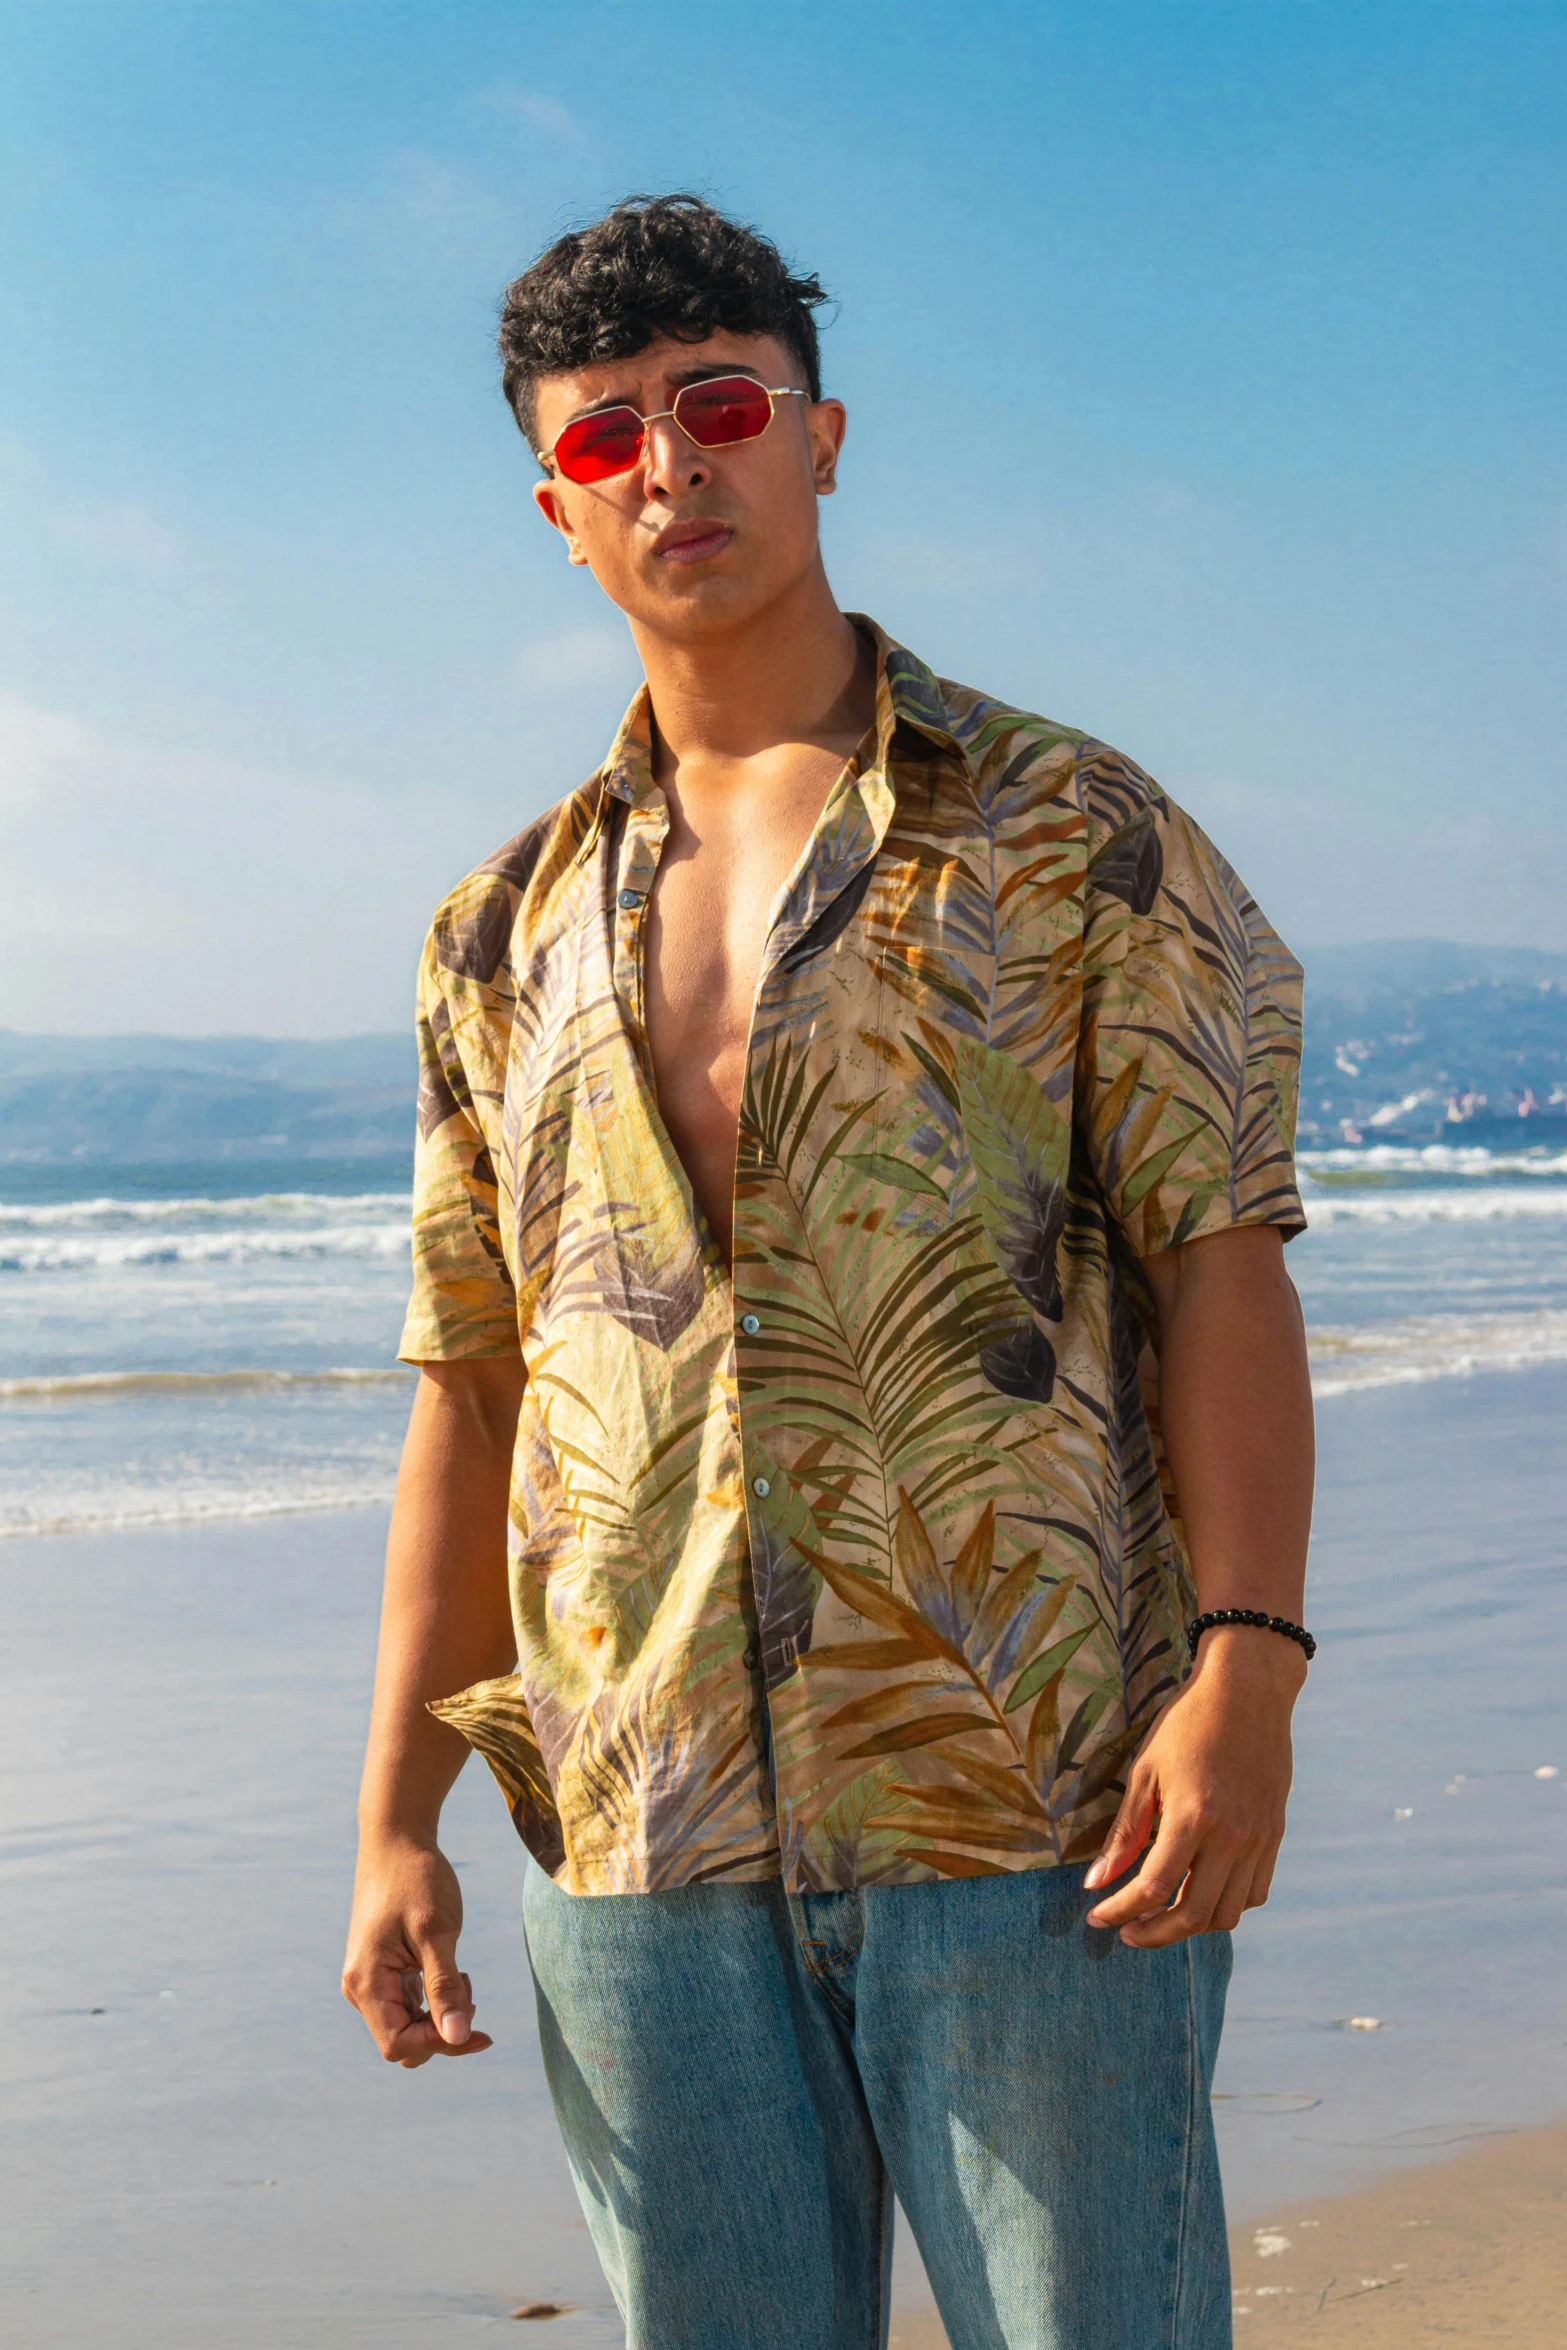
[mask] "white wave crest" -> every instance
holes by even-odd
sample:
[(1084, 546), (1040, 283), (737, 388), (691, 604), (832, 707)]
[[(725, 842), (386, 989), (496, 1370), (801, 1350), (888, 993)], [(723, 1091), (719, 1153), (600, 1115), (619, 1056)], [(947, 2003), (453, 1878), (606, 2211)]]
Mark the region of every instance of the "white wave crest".
[(134, 1371), (0, 1379), (0, 1404), (26, 1402), (115, 1401), (138, 1395), (209, 1395), (238, 1390), (281, 1392), (310, 1387), (340, 1388), (408, 1384), (414, 1375), (408, 1367), (342, 1368), (295, 1372), (264, 1369), (203, 1372)]
[(196, 1196), (142, 1199), (105, 1196), (84, 1200), (26, 1205), (0, 1203), (0, 1230), (42, 1231), (97, 1230), (118, 1224), (130, 1227), (176, 1223), (241, 1225), (309, 1218), (319, 1225), (336, 1219), (355, 1220), (377, 1212), (410, 1211), (411, 1193), (400, 1191), (342, 1195), (293, 1191), (231, 1198)]
[(390, 1258), (407, 1253), (411, 1241), (407, 1220), (393, 1222), (328, 1225), (291, 1229), (106, 1234), (79, 1238), (48, 1234), (0, 1238), (0, 1274), (106, 1270), (165, 1264), (195, 1265), (329, 1257)]
[(1567, 1360), (1567, 1309), (1538, 1309), (1529, 1312), (1418, 1317), (1348, 1328), (1317, 1328), (1308, 1333), (1313, 1392), (1319, 1399), (1391, 1385), (1418, 1383), (1441, 1378), (1522, 1369)]
[(1401, 1189), (1395, 1187), (1356, 1189), (1329, 1188), (1311, 1181), (1308, 1176), (1300, 1190), (1310, 1224), (1318, 1228), (1340, 1223), (1419, 1224), (1438, 1222), (1497, 1222), (1567, 1218), (1567, 1185), (1529, 1189), (1505, 1185), (1490, 1185), (1461, 1190), (1455, 1188)]
[(1555, 1177), (1567, 1174), (1567, 1153), (1544, 1150), (1495, 1151), (1485, 1146), (1452, 1144), (1417, 1146), (1382, 1144), (1359, 1148), (1339, 1147), (1298, 1152), (1298, 1166), (1307, 1172), (1319, 1170), (1425, 1175), (1448, 1174), (1471, 1178), (1488, 1178), (1501, 1174)]
[(0, 1511), (0, 1539), (36, 1534), (118, 1531), (218, 1520), (251, 1519), (335, 1510), (386, 1506), (392, 1498), (396, 1474), (389, 1470), (384, 1476), (339, 1484), (313, 1486), (296, 1484), (285, 1490), (216, 1487), (191, 1491), (110, 1492), (83, 1496), (79, 1503), (26, 1505)]

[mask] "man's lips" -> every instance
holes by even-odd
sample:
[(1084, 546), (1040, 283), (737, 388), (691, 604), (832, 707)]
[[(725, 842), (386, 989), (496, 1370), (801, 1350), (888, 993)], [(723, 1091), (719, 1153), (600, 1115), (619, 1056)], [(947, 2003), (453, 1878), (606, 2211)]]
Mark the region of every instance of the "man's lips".
[(654, 553), (659, 559), (686, 564), (708, 559), (720, 552), (734, 535), (732, 527), (717, 521), (693, 520), (668, 524), (659, 534), (654, 546)]

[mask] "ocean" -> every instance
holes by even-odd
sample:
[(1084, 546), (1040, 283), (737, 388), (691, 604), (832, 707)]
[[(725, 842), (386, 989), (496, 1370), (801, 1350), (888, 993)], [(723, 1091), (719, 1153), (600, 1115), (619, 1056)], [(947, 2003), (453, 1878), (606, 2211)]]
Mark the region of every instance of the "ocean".
[[(292, 1166), (0, 1171), (0, 1535), (41, 1534), (360, 1506), (389, 1498), (412, 1385), (394, 1357), (407, 1287), (409, 1192), (400, 1162)], [(1322, 1400), (1384, 1386), (1567, 1360), (1567, 1155), (1435, 1147), (1307, 1152), (1301, 1166), (1310, 1228), (1288, 1252), (1310, 1327), (1315, 1387)]]
[[(543, 2081), (519, 1919), (523, 1856), (486, 1772), (463, 1774), (442, 1831), (466, 1894), (464, 1949), (493, 2051), (408, 2076), (383, 2066), (337, 1992), (386, 1514), (413, 1376), (393, 1363), (407, 1277), (406, 1164), (0, 1173), (0, 1512), (7, 1704), (0, 1712), (0, 1961), (9, 1987), (0, 2084), (12, 2125), (0, 2146), (0, 2335), (45, 2350), (113, 2340), (123, 2350), (386, 2350), (506, 2327), (518, 2302), (558, 2301), (560, 2339), (603, 2350), (624, 2341), (573, 2199)], [(1562, 1654), (1567, 1645), (1567, 1157), (1541, 1152), (1386, 1148), (1305, 1156), (1308, 1231), (1288, 1251), (1310, 1330), (1322, 1461), (1308, 1618), (1322, 1642), (1297, 1715), (1297, 1789), (1272, 1899), (1241, 1927), (1215, 2103), (1230, 2211), (1248, 2232), (1303, 2195), (1347, 2187), (1567, 2110)], [(929, 2290), (905, 2235), (895, 2268), (894, 2308), (922, 2306)]]

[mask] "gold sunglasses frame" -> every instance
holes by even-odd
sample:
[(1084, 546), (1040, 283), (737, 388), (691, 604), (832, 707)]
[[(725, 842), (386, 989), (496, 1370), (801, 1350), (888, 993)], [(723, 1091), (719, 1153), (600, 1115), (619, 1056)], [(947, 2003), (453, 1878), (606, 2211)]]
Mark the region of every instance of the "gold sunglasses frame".
[[(670, 409), (644, 415), (626, 402), (615, 403), (603, 410), (590, 410), (586, 416), (572, 419), (546, 450), (535, 452), (537, 462), (546, 469), (555, 463), (555, 450), (567, 431), (595, 416), (612, 414), (622, 410), (638, 417), (644, 431), (636, 455), (618, 473), (601, 475), (600, 481), (617, 479), (634, 470), (645, 451), (648, 427), (655, 421), (672, 420), (693, 446), (705, 451), (745, 445), (764, 436), (776, 416), (776, 401), (783, 397), (813, 398), (810, 392), (797, 387), (767, 387), (741, 369), (732, 369), (719, 376), (701, 378), (680, 388)], [(736, 440), (702, 443), (679, 421), (678, 405), (685, 392), (700, 390), (713, 383), (732, 379), (755, 383), (769, 399), (769, 418), (759, 431)], [(596, 486), (574, 482), (572, 486)], [(559, 478), (572, 480), (562, 473)]]

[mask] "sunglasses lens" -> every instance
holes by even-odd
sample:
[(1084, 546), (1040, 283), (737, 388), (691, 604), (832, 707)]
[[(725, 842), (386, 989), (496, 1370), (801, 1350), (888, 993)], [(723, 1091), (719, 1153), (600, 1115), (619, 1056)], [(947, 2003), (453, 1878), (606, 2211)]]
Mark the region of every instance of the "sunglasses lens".
[(618, 407), (577, 419), (564, 430), (554, 447), (554, 458), (561, 472), (574, 483), (589, 484), (620, 475), (634, 466), (641, 452), (644, 430), (642, 418), (630, 407)]
[(685, 386), (674, 401), (674, 414), (680, 426), (699, 446), (711, 448), (743, 441), (760, 435), (770, 422), (772, 409), (766, 389), (747, 377), (734, 376)]

